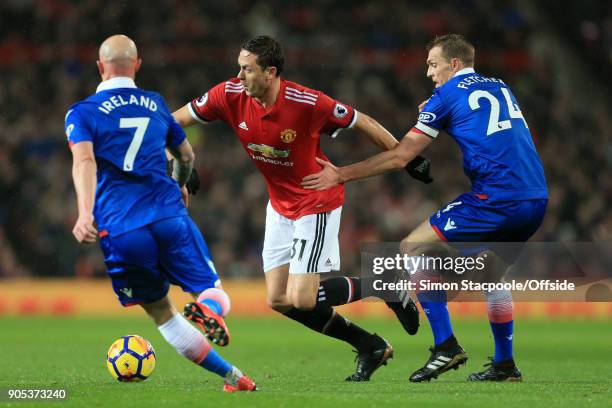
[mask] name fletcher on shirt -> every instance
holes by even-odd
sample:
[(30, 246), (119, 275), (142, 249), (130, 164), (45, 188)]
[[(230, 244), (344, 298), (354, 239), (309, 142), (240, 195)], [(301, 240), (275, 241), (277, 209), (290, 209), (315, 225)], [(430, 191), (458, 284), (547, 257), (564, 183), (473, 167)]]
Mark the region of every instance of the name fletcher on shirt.
[(463, 79), (457, 83), (457, 88), (466, 89), (471, 85), (478, 83), (493, 82), (497, 83), (506, 84), (500, 79), (483, 77), (475, 75), (470, 75)]

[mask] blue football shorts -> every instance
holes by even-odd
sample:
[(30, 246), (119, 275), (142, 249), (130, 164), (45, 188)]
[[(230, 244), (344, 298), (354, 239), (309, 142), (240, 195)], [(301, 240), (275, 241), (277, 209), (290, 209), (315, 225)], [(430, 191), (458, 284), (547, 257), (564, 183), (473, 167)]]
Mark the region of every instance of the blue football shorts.
[(207, 244), (194, 222), (187, 216), (180, 216), (160, 220), (137, 229), (115, 236), (106, 235), (100, 239), (100, 245), (104, 255), (108, 273), (112, 281), (112, 286), (123, 306), (155, 302), (166, 296), (170, 284), (178, 285), (186, 292), (197, 293), (220, 284)]
[[(429, 220), (431, 226), (441, 240), (449, 242), (503, 242), (524, 243), (535, 233), (542, 223), (545, 213), (548, 200), (544, 199), (519, 201), (490, 202), (485, 195), (470, 193), (459, 196), (431, 216)], [(514, 245), (511, 250), (499, 253), (506, 262), (513, 262), (519, 248)]]

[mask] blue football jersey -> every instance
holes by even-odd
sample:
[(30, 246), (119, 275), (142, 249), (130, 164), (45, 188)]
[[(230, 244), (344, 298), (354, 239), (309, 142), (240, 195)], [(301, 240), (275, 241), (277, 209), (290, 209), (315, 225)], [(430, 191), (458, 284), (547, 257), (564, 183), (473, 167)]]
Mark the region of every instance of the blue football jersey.
[(174, 119), (161, 95), (137, 88), (131, 78), (117, 77), (101, 83), (95, 94), (71, 106), (65, 118), (65, 131), (70, 145), (84, 141), (92, 142), (97, 166), (97, 182), (94, 215), (100, 232), (106, 231), (112, 236), (136, 229), (158, 220), (187, 214), (177, 183), (166, 174), (166, 146), (179, 146), (185, 138), (185, 133)]
[(548, 198), (547, 186), (542, 163), (537, 152), (527, 125), (516, 100), (510, 89), (502, 80), (484, 77), (476, 73), (470, 67), (460, 71), (446, 83), (436, 88), (420, 114), (415, 128), (433, 138), (437, 137), (440, 130), (444, 130), (456, 140), (463, 152), (463, 169), (472, 182), (472, 192), (486, 195), (490, 201), (506, 201), (544, 199)]

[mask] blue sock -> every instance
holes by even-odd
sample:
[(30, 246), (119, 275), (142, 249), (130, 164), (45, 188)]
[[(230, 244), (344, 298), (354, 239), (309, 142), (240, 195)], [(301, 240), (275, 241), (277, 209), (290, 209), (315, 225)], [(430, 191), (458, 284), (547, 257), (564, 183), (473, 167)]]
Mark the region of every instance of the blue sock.
[(496, 323), (490, 322), (490, 324), (493, 334), (495, 345), (495, 349), (494, 362), (496, 363), (513, 358), (513, 320), (503, 323)]
[(222, 312), (222, 308), (220, 304), (220, 303), (215, 300), (206, 298), (208, 299), (206, 299), (202, 300), (202, 304), (206, 305), (208, 307), (214, 312), (221, 316)]
[(421, 306), (425, 312), (432, 330), (434, 338), (434, 342), (436, 346), (442, 343), (454, 334), (453, 332), (447, 307), (446, 296), (446, 291), (425, 291), (417, 294)]
[(227, 373), (232, 370), (232, 365), (227, 362), (213, 349), (211, 349), (206, 357), (199, 365), (208, 370), (215, 373), (224, 378), (226, 377)]

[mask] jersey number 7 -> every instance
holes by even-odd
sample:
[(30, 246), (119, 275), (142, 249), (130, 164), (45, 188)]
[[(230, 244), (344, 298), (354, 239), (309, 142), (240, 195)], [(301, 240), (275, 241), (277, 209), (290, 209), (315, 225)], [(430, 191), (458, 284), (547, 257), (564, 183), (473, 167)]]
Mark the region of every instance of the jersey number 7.
[[(500, 103), (496, 97), (487, 91), (478, 90), (471, 93), (468, 99), (469, 105), (472, 110), (480, 109), (479, 99), (483, 98), (487, 99), (490, 103), (491, 108), (487, 130), (487, 137), (494, 133), (508, 129), (512, 127), (510, 120), (505, 120), (499, 121), (500, 109)], [(510, 118), (515, 118), (522, 119), (526, 127), (528, 128), (527, 124), (518, 105), (512, 102), (509, 91), (505, 88), (500, 88), (506, 102)]]
[(123, 166), (123, 171), (132, 171), (133, 169), (135, 158), (142, 144), (144, 136), (150, 120), (150, 118), (144, 117), (139, 117), (135, 118), (120, 118), (119, 127), (122, 128), (135, 128), (134, 136), (128, 148), (124, 159)]

